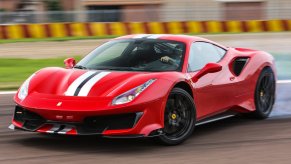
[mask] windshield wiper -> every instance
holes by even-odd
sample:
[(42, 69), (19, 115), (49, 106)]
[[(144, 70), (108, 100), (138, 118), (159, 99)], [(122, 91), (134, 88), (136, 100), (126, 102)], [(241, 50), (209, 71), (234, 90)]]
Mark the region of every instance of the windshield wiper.
[(74, 68), (79, 69), (89, 69), (86, 67), (81, 65), (77, 65), (75, 66), (74, 67)]

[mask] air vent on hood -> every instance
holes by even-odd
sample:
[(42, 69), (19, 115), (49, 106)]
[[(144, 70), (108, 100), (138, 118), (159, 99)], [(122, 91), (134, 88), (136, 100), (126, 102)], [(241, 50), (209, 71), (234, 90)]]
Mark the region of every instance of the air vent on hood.
[(247, 57), (239, 57), (235, 59), (233, 63), (233, 71), (236, 76), (239, 76), (246, 65), (248, 60), (250, 59)]

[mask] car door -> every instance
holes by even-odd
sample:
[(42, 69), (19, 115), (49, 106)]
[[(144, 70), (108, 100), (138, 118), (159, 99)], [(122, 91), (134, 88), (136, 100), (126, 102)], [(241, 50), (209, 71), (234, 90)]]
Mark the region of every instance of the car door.
[(233, 90), (233, 86), (230, 78), (232, 75), (228, 67), (227, 61), (223, 61), (223, 57), (227, 52), (226, 50), (218, 46), (211, 43), (205, 42), (193, 42), (190, 48), (190, 52), (188, 62), (188, 73), (191, 78), (195, 76), (207, 63), (217, 63), (222, 65), (222, 70), (214, 73), (209, 73), (203, 76), (196, 82), (192, 82), (192, 86), (194, 89), (194, 99), (196, 107), (198, 119), (206, 117), (221, 112), (225, 110), (232, 105), (233, 101), (232, 101), (234, 94)]

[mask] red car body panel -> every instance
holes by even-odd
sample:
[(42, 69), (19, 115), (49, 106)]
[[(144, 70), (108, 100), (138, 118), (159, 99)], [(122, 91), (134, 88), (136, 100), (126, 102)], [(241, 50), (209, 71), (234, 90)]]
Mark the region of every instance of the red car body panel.
[[(108, 129), (103, 131), (101, 135), (108, 136), (124, 136), (137, 135), (148, 136), (153, 132), (164, 127), (164, 111), (167, 99), (170, 92), (176, 85), (181, 83), (186, 84), (190, 87), (196, 108), (196, 120), (200, 120), (226, 111), (249, 112), (255, 110), (254, 97), (254, 92), (257, 80), (260, 73), (264, 67), (271, 67), (275, 73), (274, 61), (273, 57), (266, 52), (240, 48), (228, 48), (206, 39), (191, 36), (177, 35), (160, 35), (157, 39), (179, 41), (186, 44), (186, 49), (183, 66), (181, 72), (138, 72), (116, 71), (101, 71), (109, 73), (96, 83), (92, 87), (87, 96), (66, 96), (65, 94), (71, 84), (88, 70), (53, 68), (46, 68), (37, 72), (35, 76), (31, 79), (27, 96), (24, 100), (20, 100), (17, 95), (14, 98), (17, 105), (39, 115), (48, 120), (60, 123), (78, 123), (83, 121), (86, 117), (95, 116), (103, 116), (128, 113), (143, 113), (133, 128), (127, 129)], [(227, 54), (218, 62), (222, 67), (222, 71), (207, 74), (194, 83), (191, 79), (200, 71), (192, 72), (188, 72), (188, 62), (190, 47), (191, 44), (197, 41), (208, 42), (219, 46), (227, 50)], [(144, 83), (152, 78), (157, 80), (131, 102), (121, 105), (112, 105), (112, 100), (117, 96), (131, 89)], [(240, 75), (236, 76), (233, 71), (233, 61), (239, 57), (245, 57), (249, 58), (247, 63)], [(54, 124), (47, 123), (33, 131), (46, 133), (53, 128)], [(78, 135), (77, 129), (74, 126), (64, 133), (71, 135)], [(23, 128), (23, 124), (14, 119), (13, 124), (18, 128)], [(128, 39), (133, 38), (137, 35), (131, 35), (117, 38), (118, 39)]]

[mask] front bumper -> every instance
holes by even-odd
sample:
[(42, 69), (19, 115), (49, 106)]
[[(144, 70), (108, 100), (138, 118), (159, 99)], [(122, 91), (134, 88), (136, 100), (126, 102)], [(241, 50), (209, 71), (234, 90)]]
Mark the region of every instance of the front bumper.
[[(60, 110), (38, 109), (16, 106), (12, 123), (14, 129), (19, 129), (33, 132), (48, 133), (58, 134), (75, 135), (100, 135), (110, 137), (142, 137), (160, 134), (157, 131), (163, 127), (163, 117), (161, 109), (161, 100), (158, 101), (153, 101), (145, 104), (137, 105), (130, 107), (123, 107), (112, 112), (112, 110), (108, 110), (108, 113), (104, 112), (107, 110), (98, 111), (100, 110), (78, 111)], [(78, 118), (77, 122), (75, 118)]]

